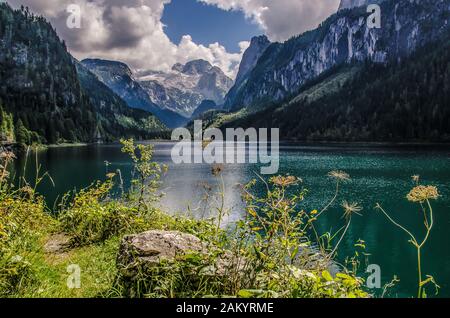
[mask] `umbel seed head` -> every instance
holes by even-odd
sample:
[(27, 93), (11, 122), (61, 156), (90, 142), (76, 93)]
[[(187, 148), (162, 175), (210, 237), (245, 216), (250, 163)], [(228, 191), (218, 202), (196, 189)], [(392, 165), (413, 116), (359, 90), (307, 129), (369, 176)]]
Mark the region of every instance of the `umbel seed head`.
[(428, 200), (437, 200), (439, 197), (439, 193), (437, 187), (433, 186), (418, 186), (414, 188), (413, 188), (407, 196), (408, 201), (416, 203), (422, 203)]

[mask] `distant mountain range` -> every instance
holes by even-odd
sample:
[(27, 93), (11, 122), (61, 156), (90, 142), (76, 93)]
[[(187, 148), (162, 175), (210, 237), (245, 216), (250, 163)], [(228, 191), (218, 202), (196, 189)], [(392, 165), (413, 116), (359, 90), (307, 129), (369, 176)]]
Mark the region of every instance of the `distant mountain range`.
[(176, 112), (185, 117), (191, 117), (194, 112), (201, 103), (205, 100), (209, 100), (213, 101), (218, 105), (223, 105), (225, 96), (230, 89), (234, 84), (233, 80), (226, 76), (221, 69), (204, 60), (194, 60), (184, 65), (178, 64), (173, 66), (171, 72), (148, 72), (143, 76), (140, 77), (140, 81), (154, 103)]
[(185, 125), (204, 100), (211, 100), (222, 106), (226, 94), (233, 84), (232, 80), (225, 75), (218, 67), (212, 66), (209, 62), (202, 60), (191, 61), (185, 65), (179, 64), (174, 65), (171, 72), (164, 72), (146, 71), (138, 80), (128, 66), (120, 62), (95, 59), (86, 59), (81, 62), (106, 85), (117, 94), (122, 97), (130, 107), (149, 111), (154, 114), (170, 128), (175, 128)]
[(125, 64), (120, 62), (95, 59), (86, 59), (81, 62), (83, 66), (95, 75), (99, 81), (103, 83), (122, 99), (129, 107), (146, 111), (152, 113), (168, 127), (171, 128), (183, 126), (187, 120), (186, 118), (170, 110), (160, 108), (160, 107), (152, 102), (147, 93), (140, 84), (134, 77), (129, 67)]

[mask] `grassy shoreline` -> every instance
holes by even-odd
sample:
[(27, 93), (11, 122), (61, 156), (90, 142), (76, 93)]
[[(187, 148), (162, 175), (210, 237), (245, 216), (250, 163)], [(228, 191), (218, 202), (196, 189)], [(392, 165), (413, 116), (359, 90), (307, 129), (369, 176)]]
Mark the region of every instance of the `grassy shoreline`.
[[(352, 218), (363, 209), (356, 203), (342, 201), (342, 219), (336, 226), (339, 230), (335, 233), (318, 233), (316, 223), (336, 201), (341, 189), (352, 178), (344, 171), (332, 171), (326, 177), (334, 181), (337, 191), (324, 208), (311, 211), (305, 210), (308, 189), (304, 188), (302, 179), (292, 176), (275, 176), (267, 180), (257, 179), (239, 187), (245, 207), (245, 216), (230, 227), (225, 227), (223, 221), (232, 211), (225, 206), (225, 188), (222, 165), (211, 165), (211, 173), (218, 181), (207, 199), (213, 216), (199, 220), (188, 216), (173, 216), (158, 208), (160, 181), (167, 168), (152, 161), (153, 145), (135, 144), (133, 140), (122, 140), (122, 151), (130, 156), (134, 166), (132, 187), (125, 192), (121, 173), (109, 173), (104, 181), (97, 181), (87, 188), (63, 197), (56, 213), (50, 214), (43, 197), (26, 181), (16, 189), (9, 183), (7, 169), (14, 157), (12, 153), (2, 155), (2, 167), (0, 177), (0, 297), (27, 298), (90, 298), (94, 297), (179, 298), (223, 297), (244, 298), (366, 298), (371, 296), (361, 275), (365, 270), (358, 267), (363, 263), (365, 244), (361, 239), (355, 242), (355, 255), (340, 255), (340, 246), (351, 231)], [(199, 251), (184, 250), (172, 257), (159, 259), (159, 263), (148, 266), (144, 264), (148, 255), (131, 252), (124, 257), (130, 261), (123, 265), (123, 250), (118, 246), (127, 235), (139, 234), (148, 231), (161, 231), (173, 238), (174, 232), (191, 235), (203, 246)], [(420, 177), (415, 176), (414, 181), (417, 185), (408, 196), (408, 201), (428, 204), (430, 211), (424, 210), (425, 223), (429, 234), (433, 226), (433, 214), (430, 201), (439, 198), (438, 188), (420, 185)], [(82, 272), (80, 288), (73, 288), (66, 284), (74, 266)], [(435, 284), (434, 279), (426, 279), (420, 274), (419, 297), (426, 294), (424, 289)], [(259, 182), (266, 184), (267, 192), (262, 194), (254, 190)], [(419, 251), (427, 242), (428, 235), (423, 242), (414, 237)], [(111, 192), (115, 186), (122, 190), (122, 196), (113, 196)], [(334, 275), (330, 273), (330, 263), (340, 266)], [(391, 220), (387, 211), (377, 204), (378, 209)], [(37, 185), (45, 178), (45, 174), (36, 178)], [(129, 267), (138, 269), (130, 277)], [(345, 263), (334, 262), (338, 255)]]

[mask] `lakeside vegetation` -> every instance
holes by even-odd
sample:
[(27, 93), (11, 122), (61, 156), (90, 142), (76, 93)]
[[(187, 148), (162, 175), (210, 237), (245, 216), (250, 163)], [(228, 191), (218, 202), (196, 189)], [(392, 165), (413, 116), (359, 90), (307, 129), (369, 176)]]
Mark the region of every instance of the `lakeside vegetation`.
[[(223, 166), (211, 166), (211, 172), (218, 180), (219, 187), (212, 192), (218, 203), (209, 219), (200, 219), (171, 216), (155, 207), (159, 197), (160, 178), (167, 168), (152, 161), (153, 150), (151, 146), (135, 145), (132, 140), (123, 141), (123, 151), (129, 155), (134, 164), (133, 181), (130, 189), (124, 189), (121, 171), (111, 171), (105, 181), (97, 181), (85, 190), (65, 195), (55, 211), (50, 211), (36, 190), (37, 185), (49, 176), (45, 173), (31, 182), (22, 179), (15, 188), (7, 169), (14, 159), (14, 154), (2, 152), (2, 170), (0, 174), (0, 293), (1, 297), (194, 297), (279, 297), (294, 298), (371, 297), (359, 273), (365, 246), (363, 241), (355, 242), (355, 254), (347, 256), (345, 264), (337, 264), (338, 249), (352, 225), (352, 218), (363, 212), (357, 203), (342, 202), (342, 228), (335, 233), (318, 233), (315, 225), (337, 199), (341, 189), (351, 177), (343, 171), (334, 171), (327, 176), (336, 182), (336, 194), (321, 210), (306, 211), (304, 207), (308, 192), (302, 185), (302, 180), (292, 176), (279, 176), (266, 180), (259, 178), (240, 188), (246, 205), (246, 213), (243, 219), (232, 226), (224, 227), (223, 221), (229, 212), (224, 204)], [(160, 265), (148, 271), (136, 274), (131, 281), (123, 275), (124, 268), (117, 262), (120, 244), (124, 236), (150, 230), (176, 231), (193, 235), (201, 240), (207, 248), (205, 252), (190, 252), (175, 258), (162, 261)], [(430, 201), (439, 197), (436, 188), (420, 186), (417, 178), (417, 185), (407, 198), (431, 207)], [(81, 288), (68, 288), (68, 268), (75, 264), (81, 268)], [(434, 283), (434, 278), (420, 274), (419, 297), (426, 297), (424, 290)], [(257, 195), (253, 189), (257, 183), (265, 184), (265, 195)], [(216, 265), (225, 261), (227, 266), (219, 271)], [(112, 195), (113, 188), (121, 194), (118, 198)], [(433, 220), (428, 212), (426, 220)], [(428, 223), (429, 233), (433, 223)]]

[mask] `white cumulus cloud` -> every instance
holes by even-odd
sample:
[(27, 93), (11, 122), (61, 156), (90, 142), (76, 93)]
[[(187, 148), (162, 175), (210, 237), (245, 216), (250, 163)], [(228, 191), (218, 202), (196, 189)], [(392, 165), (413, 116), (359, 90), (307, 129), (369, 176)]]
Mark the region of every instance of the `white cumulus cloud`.
[[(204, 59), (219, 67), (228, 75), (235, 78), (243, 53), (250, 43), (246, 41), (240, 43), (241, 53), (230, 53), (218, 42), (205, 45), (195, 43), (190, 35), (185, 35), (178, 44), (172, 42), (166, 34), (161, 20), (164, 12), (164, 7), (172, 0), (9, 0), (8, 2), (15, 7), (22, 5), (27, 6), (33, 11), (43, 15), (50, 20), (74, 56), (79, 59), (90, 57), (123, 61), (137, 71), (152, 70), (168, 70), (176, 63), (185, 63), (194, 59)], [(203, 3), (216, 6), (222, 10), (241, 10), (248, 19), (259, 25), (273, 41), (281, 41), (315, 27), (338, 8), (339, 0), (196, 0)], [(69, 15), (67, 9), (70, 4), (78, 4), (81, 9), (81, 29), (68, 29), (66, 22)]]
[(236, 10), (244, 12), (247, 18), (251, 19), (261, 27), (272, 41), (282, 41), (316, 27), (329, 16), (337, 11), (340, 0), (197, 0), (207, 4), (214, 5), (224, 10)]
[[(9, 3), (15, 7), (22, 5), (27, 6), (34, 12), (44, 15), (55, 27), (61, 38), (65, 40), (69, 49), (74, 56), (79, 59), (90, 57), (123, 61), (137, 71), (148, 70), (168, 70), (176, 63), (185, 63), (194, 59), (204, 59), (219, 67), (228, 75), (235, 78), (242, 55), (250, 43), (245, 41), (240, 43), (241, 53), (229, 53), (224, 46), (219, 43), (212, 43), (207, 46), (195, 43), (190, 35), (183, 36), (179, 44), (174, 44), (164, 32), (164, 26), (161, 21), (165, 5), (169, 4), (172, 0), (9, 0)], [(69, 16), (67, 9), (70, 4), (78, 4), (81, 9), (81, 29), (68, 29), (66, 22)]]

